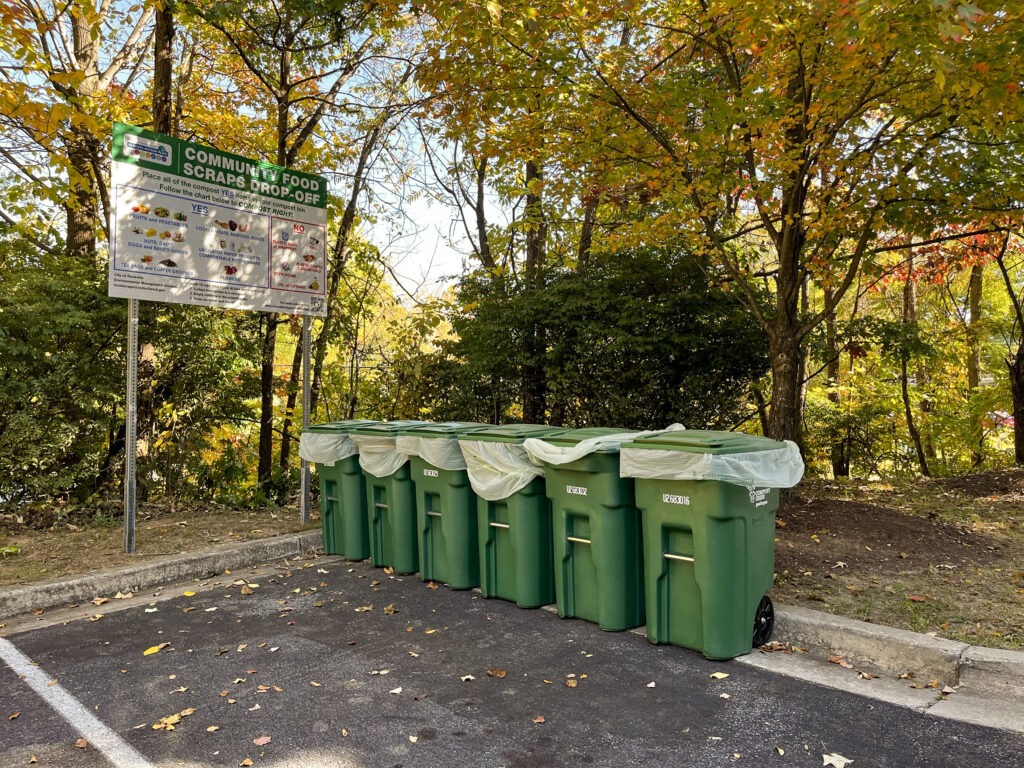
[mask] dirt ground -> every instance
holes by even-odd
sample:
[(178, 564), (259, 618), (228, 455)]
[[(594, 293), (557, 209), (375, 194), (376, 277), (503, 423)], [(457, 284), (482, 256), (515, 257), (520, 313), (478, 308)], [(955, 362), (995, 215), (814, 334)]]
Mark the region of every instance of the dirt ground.
[[(895, 483), (805, 480), (783, 502), (777, 515), (775, 603), (806, 607), (975, 644), (1016, 649), (1024, 648), (1024, 468), (981, 473), (964, 477)], [(205, 505), (143, 504), (138, 515), (136, 555), (123, 553), (123, 527), (112, 501), (106, 508), (19, 521), (14, 514), (0, 517), (0, 587), (120, 566), (169, 553), (198, 550), (226, 542), (272, 536), (302, 529), (296, 507), (241, 509)], [(308, 528), (320, 526), (315, 514)]]
[(775, 602), (801, 605), (862, 620), (924, 632), (973, 644), (1017, 649), (1024, 648), (1024, 470), (1003, 470), (956, 478), (920, 480), (899, 484), (823, 481), (804, 481), (778, 512), (776, 547), (776, 585), (772, 593)]

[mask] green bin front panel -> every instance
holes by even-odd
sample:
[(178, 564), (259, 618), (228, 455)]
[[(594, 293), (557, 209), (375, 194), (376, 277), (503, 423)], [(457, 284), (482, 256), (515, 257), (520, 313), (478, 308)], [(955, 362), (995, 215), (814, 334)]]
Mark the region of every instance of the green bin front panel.
[(409, 462), (416, 490), (417, 529), (421, 578), (425, 581), (443, 582), (453, 589), (469, 589), (479, 585), (479, 554), (477, 536), (477, 498), (471, 487), (466, 470), (446, 470), (437, 468), (420, 457), (412, 456)]
[(352, 456), (337, 462), (333, 466), (317, 465), (320, 490), (320, 506), (325, 553), (341, 555), (350, 560), (363, 560), (370, 556), (368, 521), (366, 511), (366, 487), (357, 456)]
[(555, 599), (552, 548), (551, 505), (545, 494), (545, 483), (543, 477), (537, 477), (526, 487), (506, 498), (495, 501), (478, 498), (479, 561), (481, 568), (481, 591), (484, 597), (509, 600), (524, 608), (534, 608), (553, 603)]
[(685, 481), (636, 479), (636, 500), (643, 519), (644, 562), (648, 639), (655, 643), (669, 643), (698, 650), (711, 659), (729, 659), (751, 651), (754, 621), (757, 605), (773, 584), (775, 517), (778, 505), (777, 489), (753, 489), (711, 480)]
[(410, 466), (407, 461), (395, 474), (381, 478), (364, 471), (371, 557), (374, 566), (392, 568), (396, 574), (415, 573), (419, 566), (416, 532), (416, 511), (415, 488), (411, 478)]
[(580, 618), (598, 623), (604, 630), (617, 631), (643, 625), (645, 609), (643, 586), (641, 534), (641, 519), (634, 501), (634, 480), (619, 477), (619, 455), (614, 452), (600, 452), (566, 464), (545, 466), (546, 492), (552, 503), (553, 527), (553, 556), (557, 607), (560, 616)]

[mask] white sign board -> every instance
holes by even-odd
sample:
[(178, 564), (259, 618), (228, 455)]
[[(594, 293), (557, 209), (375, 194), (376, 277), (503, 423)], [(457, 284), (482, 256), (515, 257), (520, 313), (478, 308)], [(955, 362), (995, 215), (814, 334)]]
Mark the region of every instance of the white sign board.
[(119, 123), (114, 125), (112, 153), (112, 203), (108, 295), (113, 297), (320, 316), (326, 315), (326, 181), (322, 177), (298, 172)]

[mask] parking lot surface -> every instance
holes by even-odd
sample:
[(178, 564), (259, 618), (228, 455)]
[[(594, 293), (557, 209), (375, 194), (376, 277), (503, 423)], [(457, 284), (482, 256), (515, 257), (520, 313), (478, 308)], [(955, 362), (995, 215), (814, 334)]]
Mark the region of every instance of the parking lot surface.
[(830, 765), (965, 768), (1024, 765), (1024, 739), (1017, 734), (927, 717), (920, 713), (737, 664), (707, 661), (694, 651), (653, 645), (635, 633), (607, 633), (595, 625), (445, 587), (332, 556), (225, 574), (212, 580), (76, 608), (65, 621), (18, 628), (6, 636), (0, 666), (0, 766), (293, 766), (361, 768), (488, 766), (543, 768), (550, 766), (815, 766)]

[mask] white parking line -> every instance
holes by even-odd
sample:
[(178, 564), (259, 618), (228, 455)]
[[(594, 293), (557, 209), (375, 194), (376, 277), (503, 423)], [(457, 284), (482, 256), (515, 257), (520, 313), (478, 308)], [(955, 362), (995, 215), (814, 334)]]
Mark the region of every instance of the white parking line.
[(116, 768), (153, 768), (151, 763), (90, 712), (75, 698), (58, 684), (51, 684), (52, 679), (11, 643), (0, 637), (0, 658), (17, 674), (51, 707), (70, 724), (93, 746), (103, 753)]

